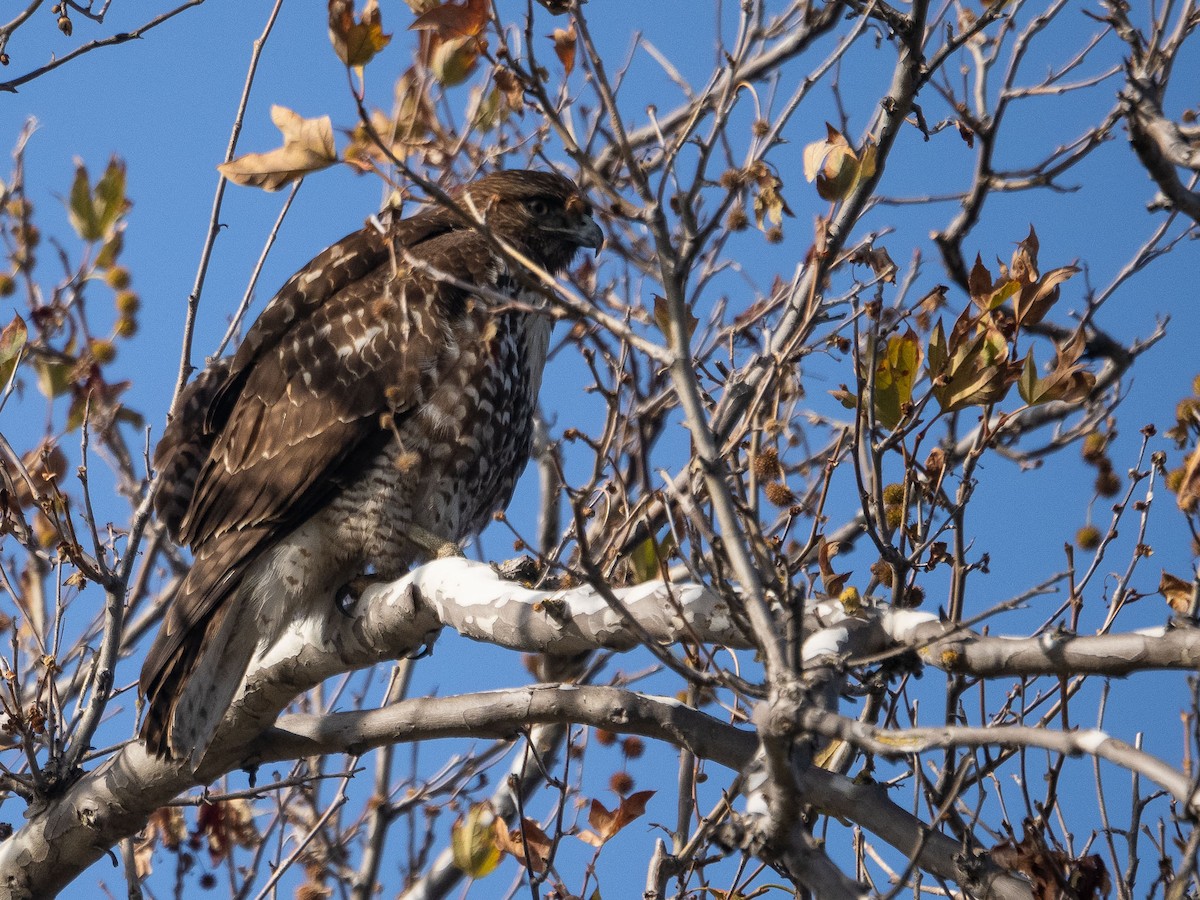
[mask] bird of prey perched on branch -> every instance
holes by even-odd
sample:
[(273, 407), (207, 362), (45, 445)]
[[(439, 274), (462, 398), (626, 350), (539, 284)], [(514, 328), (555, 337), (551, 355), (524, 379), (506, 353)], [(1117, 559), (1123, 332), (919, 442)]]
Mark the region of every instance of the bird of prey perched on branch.
[(431, 205), (412, 217), (355, 232), (321, 253), (287, 282), (253, 325), (235, 355), (211, 364), (182, 392), (154, 457), (161, 481), (154, 505), (173, 538), (193, 548), (194, 560), (142, 668), (141, 687), (149, 704), (141, 732), (151, 753), (199, 763), (260, 645), (267, 646), (319, 604), (333, 604), (340, 588), (367, 571), (392, 579), (431, 553), (470, 536), (507, 504), (530, 453), (533, 417), (548, 344), (550, 320), (536, 311), (544, 299), (505, 245), (552, 274), (562, 273), (581, 247), (599, 248), (603, 237), (578, 186), (554, 172), (504, 170), (481, 178), (457, 191), (455, 205)]

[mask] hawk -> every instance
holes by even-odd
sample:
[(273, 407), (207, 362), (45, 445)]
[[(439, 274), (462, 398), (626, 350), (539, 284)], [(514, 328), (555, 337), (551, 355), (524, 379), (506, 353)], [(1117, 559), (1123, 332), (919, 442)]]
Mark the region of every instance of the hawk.
[[(582, 247), (598, 249), (604, 239), (578, 186), (555, 172), (503, 170), (480, 178), (457, 192), (457, 206), (431, 205), (413, 216), (355, 232), (319, 254), (285, 284), (247, 333), (235, 355), (212, 363), (181, 394), (153, 458), (161, 480), (154, 507), (173, 538), (194, 550), (194, 562), (169, 610), (142, 669), (140, 685), (148, 704), (141, 734), (153, 755), (200, 762), (257, 649), (268, 646), (317, 605), (334, 603), (340, 589), (365, 572), (393, 579), (443, 546), (456, 544), (477, 531), (508, 501), (530, 454), (533, 418), (549, 340), (550, 320), (535, 309), (544, 302), (526, 273), (497, 249), (497, 238), (546, 271), (561, 274)], [(472, 210), (486, 225), (476, 224), (461, 210)]]

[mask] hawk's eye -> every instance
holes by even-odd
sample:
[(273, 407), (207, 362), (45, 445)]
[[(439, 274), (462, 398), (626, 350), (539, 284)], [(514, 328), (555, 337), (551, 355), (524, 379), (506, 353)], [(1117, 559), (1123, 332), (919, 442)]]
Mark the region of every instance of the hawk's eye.
[(543, 217), (547, 215), (549, 211), (549, 206), (545, 200), (539, 198), (535, 198), (527, 201), (527, 207), (531, 214), (537, 217)]

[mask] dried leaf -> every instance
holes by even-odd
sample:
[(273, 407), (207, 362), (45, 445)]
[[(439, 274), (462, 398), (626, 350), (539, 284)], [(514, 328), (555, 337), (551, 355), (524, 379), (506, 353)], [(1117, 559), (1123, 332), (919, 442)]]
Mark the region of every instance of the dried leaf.
[(1178, 487), (1176, 501), (1179, 508), (1184, 512), (1189, 514), (1195, 511), (1200, 504), (1200, 446), (1190, 453), (1184, 468), (1184, 474)]
[(1031, 224), (1029, 235), (1019, 243), (1013, 254), (1010, 266), (1010, 278), (1023, 284), (1030, 284), (1036, 282), (1039, 277), (1037, 257), (1040, 245), (1034, 228)]
[(588, 820), (594, 831), (583, 831), (576, 835), (590, 845), (600, 847), (631, 822), (644, 814), (646, 805), (650, 798), (657, 792), (649, 790), (635, 793), (621, 799), (617, 809), (610, 811), (597, 800), (592, 800)]
[(1080, 403), (1089, 396), (1096, 383), (1095, 375), (1088, 371), (1078, 362), (1084, 348), (1083, 334), (1079, 332), (1065, 345), (1056, 349), (1056, 360), (1050, 373), (1044, 378), (1038, 378), (1032, 352), (1027, 353), (1018, 384), (1020, 395), (1031, 406), (1054, 401)]
[(473, 804), (465, 818), (460, 817), (452, 827), (452, 852), (455, 866), (472, 878), (478, 879), (490, 874), (499, 864), (501, 857), (501, 849), (497, 844), (493, 827), (494, 820), (501, 825), (489, 803)]
[(1051, 270), (1035, 282), (1022, 287), (1014, 303), (1014, 313), (1018, 326), (1027, 327), (1040, 323), (1059, 298), (1059, 285), (1081, 271), (1075, 266), (1066, 266)]
[(271, 111), (272, 120), (282, 133), (284, 141), (282, 146), (265, 153), (250, 153), (218, 166), (219, 171), (228, 179), (239, 185), (259, 187), (268, 191), (273, 191), (312, 172), (327, 168), (338, 161), (330, 119), (327, 115), (316, 119), (305, 119), (284, 106), (274, 105)]
[(574, 22), (572, 22), (567, 29), (555, 29), (549, 36), (553, 41), (555, 53), (562, 64), (566, 75), (570, 75), (574, 68), (577, 42), (577, 35)]
[(879, 279), (884, 282), (894, 284), (898, 268), (884, 247), (862, 246), (856, 249), (848, 258), (852, 262), (868, 265)]
[(832, 543), (827, 542), (825, 538), (821, 537), (818, 542), (818, 565), (825, 594), (831, 597), (840, 597), (844, 589), (846, 583), (852, 572), (839, 574), (834, 572), (831, 561), (832, 557), (838, 553), (840, 548), (836, 542)]
[[(654, 294), (654, 319), (659, 328), (665, 335), (670, 333), (670, 325), (671, 319), (668, 301), (660, 295)], [(684, 328), (686, 338), (690, 341), (700, 320), (692, 314), (690, 310), (687, 310)]]
[(488, 20), (490, 12), (490, 0), (467, 0), (463, 5), (447, 2), (434, 7), (425, 12), (410, 26), (411, 30), (435, 31), (442, 39), (450, 39), (462, 37), (475, 37), (481, 33)]
[(197, 832), (207, 837), (208, 849), (212, 864), (216, 865), (223, 861), (233, 847), (254, 848), (261, 840), (254, 825), (249, 801), (244, 798), (204, 804), (197, 809)]
[(978, 253), (976, 260), (968, 278), (968, 288), (971, 299), (981, 306), (985, 306), (987, 298), (991, 295), (993, 288), (991, 273), (982, 262), (981, 257)]
[(380, 12), (376, 0), (368, 0), (360, 19), (354, 17), (353, 0), (329, 0), (329, 35), (335, 51), (341, 61), (347, 66), (360, 67), (365, 66), (379, 52), (389, 44), (391, 36), (383, 33)]
[(960, 410), (970, 406), (991, 404), (1001, 401), (1024, 368), (1021, 361), (1008, 361), (1008, 343), (1002, 333), (991, 324), (977, 320), (964, 312), (947, 340), (940, 319), (935, 326), (930, 338), (927, 354), (929, 376), (933, 382), (933, 394), (944, 412)]
[(522, 820), (522, 828), (509, 830), (501, 819), (496, 818), (492, 824), (495, 843), (500, 850), (511, 855), (533, 872), (540, 873), (544, 871), (553, 845), (552, 841), (535, 821), (527, 818)]
[(1193, 582), (1182, 579), (1168, 573), (1164, 569), (1161, 573), (1158, 591), (1167, 601), (1172, 610), (1179, 615), (1186, 615), (1190, 612), (1193, 592)]
[(860, 152), (855, 151), (843, 135), (827, 122), (827, 138), (806, 145), (803, 155), (805, 179), (815, 183), (819, 196), (832, 202), (845, 199), (860, 182), (874, 176), (877, 163), (877, 148), (871, 141), (865, 144)]

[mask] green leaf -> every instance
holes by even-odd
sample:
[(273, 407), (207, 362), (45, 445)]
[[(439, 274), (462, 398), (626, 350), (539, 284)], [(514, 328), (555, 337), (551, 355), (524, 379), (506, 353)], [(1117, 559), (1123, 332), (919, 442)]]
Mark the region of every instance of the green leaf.
[(27, 341), (27, 331), (26, 322), (17, 314), (12, 321), (0, 333), (0, 389), (6, 386), (19, 361), (20, 356)]
[(659, 543), (652, 535), (636, 546), (628, 556), (633, 570), (635, 580), (638, 584), (661, 577), (660, 559), (665, 562), (675, 548), (676, 543), (673, 535), (669, 534)]
[(114, 156), (110, 161), (103, 175), (92, 191), (86, 167), (78, 160), (68, 203), (68, 218), (75, 231), (84, 241), (98, 241), (110, 237), (117, 222), (130, 205), (125, 196), (126, 175), (124, 162)]
[(86, 168), (82, 163), (77, 161), (75, 176), (69, 196), (68, 217), (71, 225), (81, 238), (88, 241), (99, 239), (100, 233), (95, 208), (92, 201), (90, 184)]
[(95, 192), (95, 205), (101, 233), (99, 237), (108, 237), (119, 219), (131, 205), (126, 197), (126, 168), (123, 161), (114, 156), (110, 160), (104, 174), (96, 185)]
[(40, 357), (35, 359), (33, 363), (37, 376), (38, 386), (41, 393), (49, 399), (60, 396), (70, 389), (72, 382), (71, 375), (75, 364), (51, 361)]

